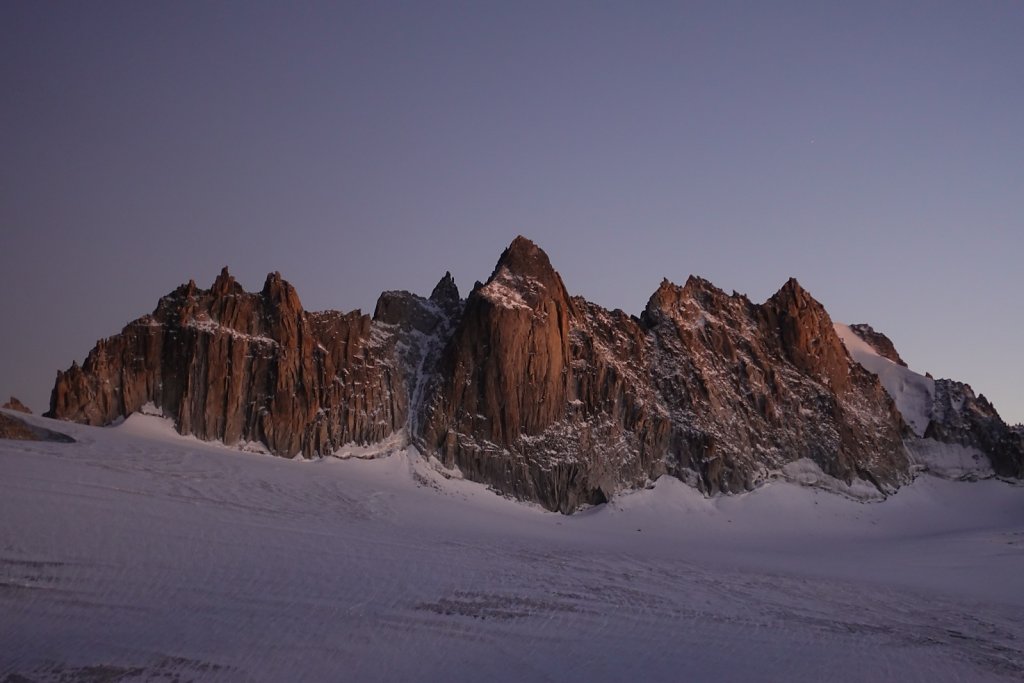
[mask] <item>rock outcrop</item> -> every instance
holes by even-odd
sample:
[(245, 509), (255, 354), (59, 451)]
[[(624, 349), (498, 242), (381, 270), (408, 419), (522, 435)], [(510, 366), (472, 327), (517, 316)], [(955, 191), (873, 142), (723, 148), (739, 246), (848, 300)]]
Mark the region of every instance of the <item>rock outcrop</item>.
[(31, 410), (21, 402), (18, 398), (11, 396), (8, 402), (4, 403), (0, 408), (28, 414), (32, 414)]
[(0, 413), (0, 439), (39, 441), (50, 441), (64, 443), (74, 443), (74, 439), (67, 435), (30, 424), (16, 417), (2, 413)]
[(0, 413), (0, 439), (27, 440), (39, 440), (37, 436), (23, 421), (8, 415)]
[(620, 490), (642, 486), (667, 473), (709, 494), (747, 490), (795, 464), (841, 486), (861, 479), (887, 494), (912, 476), (904, 441), (913, 436), (876, 376), (851, 360), (824, 307), (793, 279), (762, 305), (693, 276), (681, 287), (664, 280), (639, 318), (571, 296), (544, 252), (530, 240), (518, 236), (503, 253), (490, 277), (462, 298), (447, 272), (427, 299), (401, 290), (382, 293), (373, 314), (304, 311), (293, 288), (273, 272), (260, 293), (246, 293), (225, 269), (207, 291), (191, 282), (160, 300), (156, 310), (95, 347), (84, 363), (59, 374), (51, 399), (51, 416), (97, 425), (109, 423), (150, 403), (174, 420), (180, 432), (227, 443), (258, 442), (279, 456), (332, 454), (347, 444), (409, 443), (447, 467), (503, 493), (564, 512), (605, 501)]

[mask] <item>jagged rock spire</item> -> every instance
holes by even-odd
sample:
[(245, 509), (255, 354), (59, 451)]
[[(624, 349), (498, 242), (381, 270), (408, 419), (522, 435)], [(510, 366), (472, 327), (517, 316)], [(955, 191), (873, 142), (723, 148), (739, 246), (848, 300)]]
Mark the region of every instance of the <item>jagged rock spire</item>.
[(844, 393), (850, 385), (849, 374), (850, 359), (825, 308), (802, 287), (795, 277), (791, 277), (761, 308), (767, 327), (779, 335), (783, 349), (790, 361), (803, 371), (812, 376), (822, 378), (837, 392)]
[(429, 297), (430, 300), (438, 305), (443, 309), (450, 312), (458, 308), (460, 301), (460, 297), (458, 288), (450, 272), (446, 271), (445, 274), (434, 287)]

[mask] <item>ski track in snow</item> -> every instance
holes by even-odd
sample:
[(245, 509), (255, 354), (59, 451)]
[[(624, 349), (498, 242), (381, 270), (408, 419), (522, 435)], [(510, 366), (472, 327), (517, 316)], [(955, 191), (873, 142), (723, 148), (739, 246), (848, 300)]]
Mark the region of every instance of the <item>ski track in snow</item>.
[(158, 418), (135, 416), (117, 428), (99, 429), (29, 418), (75, 436), (77, 444), (0, 441), (0, 681), (286, 680), (411, 681), (760, 681), (1011, 681), (1024, 679), (1024, 489), (996, 481), (962, 483), (924, 477), (884, 503), (864, 504), (779, 481), (747, 495), (707, 499), (672, 479), (569, 518), (503, 499), (474, 484), (441, 478), (406, 451), (376, 460), (287, 461), (179, 438)]

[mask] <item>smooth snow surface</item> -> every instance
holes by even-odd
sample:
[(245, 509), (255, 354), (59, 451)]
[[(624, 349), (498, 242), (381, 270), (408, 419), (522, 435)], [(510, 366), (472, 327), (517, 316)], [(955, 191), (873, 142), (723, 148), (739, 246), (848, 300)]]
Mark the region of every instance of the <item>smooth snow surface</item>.
[(256, 455), (181, 438), (159, 417), (135, 415), (116, 428), (99, 429), (28, 418), (80, 440), (75, 444), (0, 441), (0, 680), (463, 681), (1017, 681), (1024, 679), (1024, 489), (998, 481), (954, 482), (923, 476), (884, 502), (868, 504), (779, 481), (746, 495), (708, 499), (676, 480), (664, 478), (653, 487), (567, 518), (498, 497), (476, 484), (443, 478), (408, 450), (375, 460), (329, 458), (306, 463)]
[(834, 327), (852, 358), (868, 370), (878, 376), (883, 386), (896, 403), (897, 408), (907, 423), (919, 437), (923, 436), (930, 420), (934, 396), (934, 380), (914, 372), (878, 354), (872, 346), (860, 338), (849, 326), (835, 323)]

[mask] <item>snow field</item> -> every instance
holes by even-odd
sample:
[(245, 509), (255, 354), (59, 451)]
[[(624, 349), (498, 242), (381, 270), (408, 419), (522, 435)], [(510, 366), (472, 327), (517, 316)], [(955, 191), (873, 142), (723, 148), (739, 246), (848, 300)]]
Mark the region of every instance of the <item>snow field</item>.
[(952, 482), (925, 476), (883, 503), (864, 503), (779, 481), (745, 495), (707, 499), (678, 481), (663, 477), (655, 486), (567, 518), (498, 497), (477, 484), (443, 478), (410, 450), (374, 460), (287, 461), (181, 438), (160, 418), (136, 414), (117, 428), (97, 429), (31, 418), (32, 422), (72, 434), (79, 444), (0, 441), (0, 680), (15, 674), (37, 681), (88, 680), (614, 681), (821, 681), (1012, 681), (1024, 676), (1024, 490), (998, 481)]

